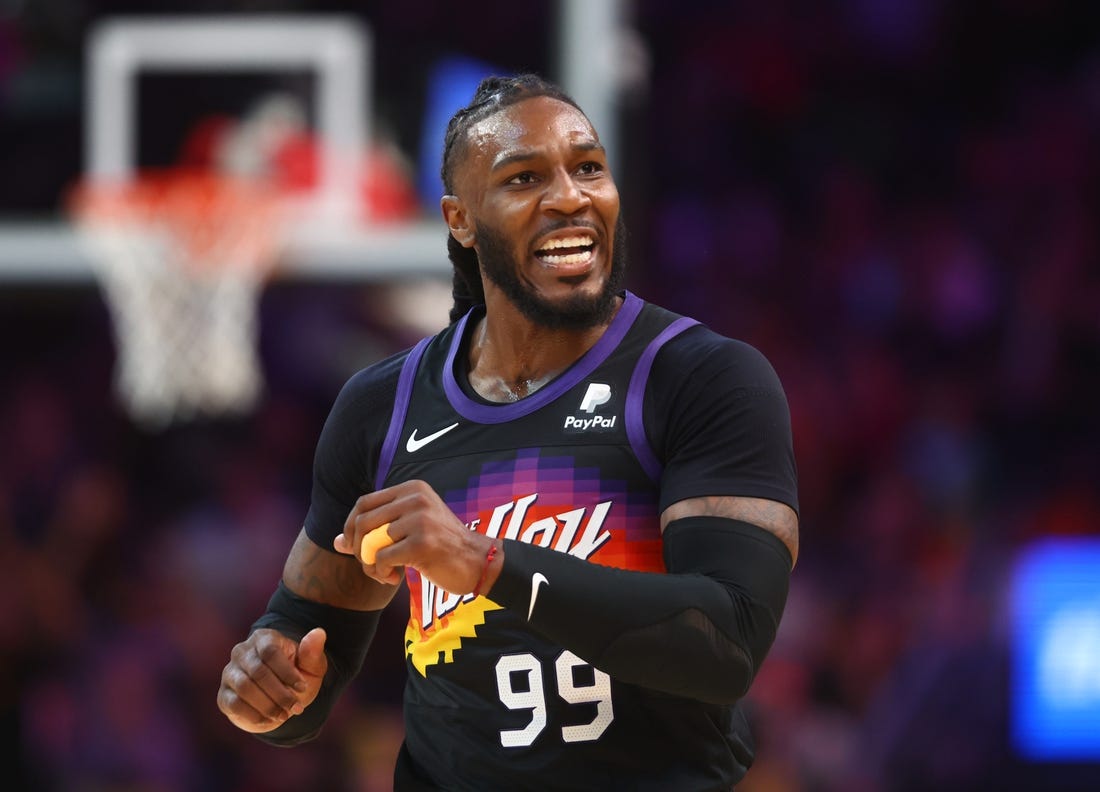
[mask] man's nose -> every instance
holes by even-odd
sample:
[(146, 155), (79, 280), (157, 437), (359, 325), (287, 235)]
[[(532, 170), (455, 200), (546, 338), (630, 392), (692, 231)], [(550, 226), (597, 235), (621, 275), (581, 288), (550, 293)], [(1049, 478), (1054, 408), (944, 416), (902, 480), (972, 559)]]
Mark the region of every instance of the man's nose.
[(546, 210), (571, 215), (588, 207), (591, 203), (591, 199), (569, 172), (562, 171), (556, 173), (549, 183), (543, 199), (543, 205)]

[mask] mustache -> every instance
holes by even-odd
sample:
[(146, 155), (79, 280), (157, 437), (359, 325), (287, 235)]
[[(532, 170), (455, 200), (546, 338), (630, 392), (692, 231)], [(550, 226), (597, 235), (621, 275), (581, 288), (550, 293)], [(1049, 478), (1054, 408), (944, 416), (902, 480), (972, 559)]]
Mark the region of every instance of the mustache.
[(586, 229), (595, 233), (597, 237), (602, 239), (605, 236), (598, 225), (593, 222), (581, 219), (564, 219), (551, 222), (539, 228), (535, 235), (535, 238), (540, 238), (548, 234), (559, 231), (569, 229)]

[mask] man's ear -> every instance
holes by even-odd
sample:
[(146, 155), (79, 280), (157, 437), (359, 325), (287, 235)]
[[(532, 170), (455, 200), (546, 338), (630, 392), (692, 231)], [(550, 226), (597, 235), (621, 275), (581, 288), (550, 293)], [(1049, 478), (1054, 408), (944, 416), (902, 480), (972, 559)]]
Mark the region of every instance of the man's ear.
[(476, 241), (476, 234), (469, 220), (469, 216), (462, 201), (455, 195), (446, 195), (441, 198), (441, 210), (445, 221), (452, 235), (464, 248), (472, 248)]

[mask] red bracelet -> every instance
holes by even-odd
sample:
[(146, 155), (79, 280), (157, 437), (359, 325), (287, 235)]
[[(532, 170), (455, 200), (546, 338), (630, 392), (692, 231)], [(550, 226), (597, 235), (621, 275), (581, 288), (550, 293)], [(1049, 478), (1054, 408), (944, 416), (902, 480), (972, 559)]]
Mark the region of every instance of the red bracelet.
[(479, 596), (481, 588), (488, 573), (489, 567), (497, 552), (497, 546), (494, 542), (490, 547), (486, 555), (485, 564), (480, 577), (472, 593), (474, 597)]

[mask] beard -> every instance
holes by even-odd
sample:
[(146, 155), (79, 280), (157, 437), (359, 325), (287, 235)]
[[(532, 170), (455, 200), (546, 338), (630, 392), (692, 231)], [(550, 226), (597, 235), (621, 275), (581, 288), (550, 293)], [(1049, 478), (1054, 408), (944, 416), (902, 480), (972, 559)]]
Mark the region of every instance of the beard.
[(479, 251), (479, 262), (482, 274), (500, 290), (525, 318), (538, 325), (553, 330), (583, 330), (607, 324), (612, 317), (625, 275), (626, 241), (625, 225), (620, 214), (615, 229), (610, 273), (600, 293), (593, 296), (577, 293), (562, 299), (550, 300), (540, 295), (535, 287), (520, 275), (520, 268), (504, 236), (493, 228), (478, 224), (476, 229)]

